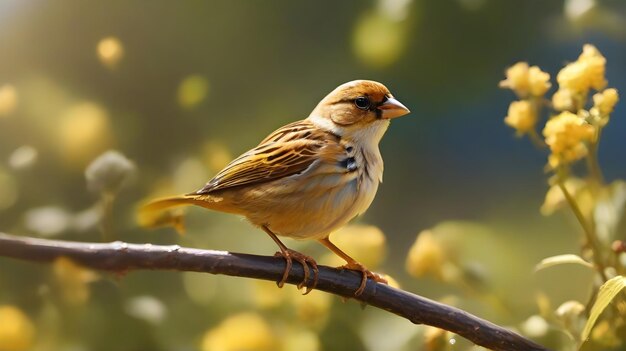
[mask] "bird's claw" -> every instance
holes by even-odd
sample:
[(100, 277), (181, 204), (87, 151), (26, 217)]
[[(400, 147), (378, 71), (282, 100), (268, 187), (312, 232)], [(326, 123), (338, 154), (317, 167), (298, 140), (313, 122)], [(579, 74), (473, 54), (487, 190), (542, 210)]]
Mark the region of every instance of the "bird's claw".
[(378, 283), (381, 283), (387, 285), (388, 281), (380, 275), (370, 271), (364, 266), (357, 262), (349, 263), (340, 267), (343, 269), (353, 270), (361, 273), (362, 277), (360, 285), (354, 293), (354, 297), (360, 296), (363, 292), (366, 286), (367, 281), (368, 277)]
[[(316, 286), (318, 281), (319, 271), (316, 261), (311, 257), (296, 251), (288, 249), (289, 250), (276, 252), (275, 256), (284, 258), (286, 262), (286, 266), (281, 280), (277, 282), (278, 287), (282, 288), (287, 280), (294, 260), (303, 266), (304, 274), (304, 278), (297, 286), (298, 290), (306, 286), (306, 290), (302, 295), (306, 295), (312, 291)], [(313, 283), (309, 286), (307, 285), (310, 275), (309, 264), (313, 273)]]

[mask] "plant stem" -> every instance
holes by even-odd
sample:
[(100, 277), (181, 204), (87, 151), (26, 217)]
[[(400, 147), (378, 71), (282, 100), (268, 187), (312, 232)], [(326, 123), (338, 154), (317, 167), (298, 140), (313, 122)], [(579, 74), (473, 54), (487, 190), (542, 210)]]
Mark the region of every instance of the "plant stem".
[(547, 146), (544, 141), (540, 138), (536, 130), (532, 129), (528, 134), (530, 140), (536, 148), (541, 149), (545, 149)]
[(101, 226), (102, 240), (106, 242), (107, 241), (113, 240), (113, 206), (115, 197), (116, 196), (110, 193), (106, 192), (102, 194), (101, 202), (102, 200), (102, 213)]
[(575, 200), (566, 188), (560, 176), (557, 182), (575, 216), (583, 228), (588, 243), (592, 250), (596, 268), (602, 277), (603, 281), (607, 281), (608, 279), (605, 272), (605, 268), (602, 259), (601, 252), (597, 245), (595, 238), (595, 230), (589, 225)]
[[(530, 98), (531, 105), (534, 111), (537, 121), (540, 117), (545, 100), (541, 97), (534, 96)], [(543, 140), (538, 134), (534, 127), (528, 132), (529, 138), (535, 147), (539, 149), (545, 149), (547, 146)]]
[(598, 158), (598, 151), (599, 141), (601, 133), (601, 128), (597, 126), (596, 134), (595, 132), (594, 138), (589, 144), (589, 151), (587, 157), (587, 165), (591, 176), (596, 186), (601, 186), (604, 182), (603, 174), (599, 165)]

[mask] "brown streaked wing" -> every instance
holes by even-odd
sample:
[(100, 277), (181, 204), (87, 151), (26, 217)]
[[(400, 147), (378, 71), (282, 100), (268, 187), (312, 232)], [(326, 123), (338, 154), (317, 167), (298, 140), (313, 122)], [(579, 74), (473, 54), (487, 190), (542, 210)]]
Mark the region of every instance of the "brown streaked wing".
[(200, 190), (195, 194), (208, 194), (213, 192), (241, 186), (262, 183), (293, 175), (301, 172), (308, 168), (314, 161), (318, 159), (323, 147), (333, 140), (333, 135), (318, 128), (308, 121), (304, 120), (289, 124), (277, 130), (264, 139), (259, 145), (243, 154), (234, 160), (221, 171)]

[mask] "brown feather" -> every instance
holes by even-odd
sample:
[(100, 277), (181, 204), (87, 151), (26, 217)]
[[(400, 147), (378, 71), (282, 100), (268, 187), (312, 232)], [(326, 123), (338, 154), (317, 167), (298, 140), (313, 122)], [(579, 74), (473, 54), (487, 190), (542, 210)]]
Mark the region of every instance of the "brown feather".
[[(172, 223), (162, 223), (164, 220), (164, 214), (168, 215), (169, 210), (178, 207), (194, 205), (200, 206), (208, 209), (224, 211), (221, 207), (222, 198), (216, 197), (212, 197), (205, 195), (183, 195), (164, 198), (152, 201), (140, 207), (137, 213), (137, 222), (143, 227), (157, 227), (167, 225), (172, 225)], [(171, 216), (172, 220), (177, 220), (176, 216)]]
[(317, 127), (309, 121), (305, 120), (289, 124), (275, 131), (267, 137), (257, 146), (235, 159), (206, 184), (203, 188), (192, 194), (212, 194), (216, 192), (237, 187), (268, 182), (300, 173), (307, 169), (312, 163), (319, 159), (323, 150), (336, 136)]

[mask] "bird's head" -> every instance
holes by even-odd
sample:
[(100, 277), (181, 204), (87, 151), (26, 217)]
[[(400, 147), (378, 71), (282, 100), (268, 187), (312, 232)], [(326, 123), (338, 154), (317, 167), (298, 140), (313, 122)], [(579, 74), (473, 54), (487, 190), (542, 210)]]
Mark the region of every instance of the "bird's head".
[(387, 88), (382, 84), (374, 81), (364, 80), (356, 80), (342, 84), (322, 99), (308, 118), (316, 124), (342, 134), (373, 129), (382, 129), (383, 134), (388, 124), (390, 119), (406, 115), (410, 112), (403, 104), (396, 100)]

